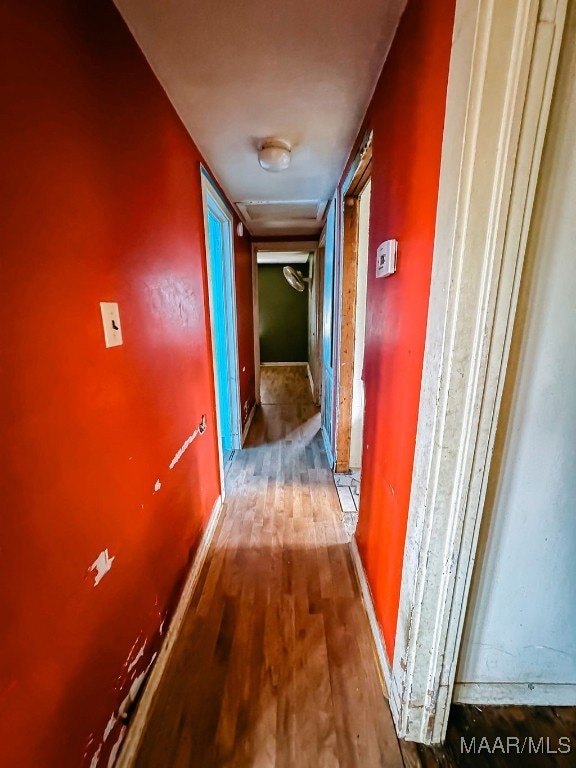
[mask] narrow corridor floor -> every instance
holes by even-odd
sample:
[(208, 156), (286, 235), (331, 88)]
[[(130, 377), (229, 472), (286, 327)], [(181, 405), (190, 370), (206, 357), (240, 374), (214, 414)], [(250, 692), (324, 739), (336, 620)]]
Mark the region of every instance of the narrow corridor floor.
[(245, 449), (236, 453), (227, 480), (227, 499), (211, 548), (156, 698), (135, 765), (139, 768), (369, 768), (402, 766), (402, 758), (379, 676), (369, 628), (352, 563), (347, 536), (341, 522), (340, 504), (321, 441), (319, 412), (311, 401), (292, 404), (283, 396), (258, 408)]

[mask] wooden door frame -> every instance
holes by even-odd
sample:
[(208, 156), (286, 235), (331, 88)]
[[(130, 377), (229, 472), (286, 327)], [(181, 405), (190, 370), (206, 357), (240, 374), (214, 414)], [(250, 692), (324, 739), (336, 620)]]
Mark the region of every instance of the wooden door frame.
[(359, 198), (371, 176), (372, 156), (372, 132), (370, 131), (365, 137), (343, 183), (340, 198), (340, 220), (342, 224), (338, 294), (339, 300), (338, 359), (336, 386), (337, 402), (335, 448), (335, 472), (348, 472), (350, 468), (350, 455), (354, 366), (354, 352), (356, 324), (359, 217)]
[(566, 0), (457, 0), (454, 37), (450, 65), (430, 298), (417, 435), (393, 667), (382, 664), (390, 695), (390, 703), (399, 736), (424, 743), (439, 743), (445, 736), (500, 404), (523, 263), (566, 10)]

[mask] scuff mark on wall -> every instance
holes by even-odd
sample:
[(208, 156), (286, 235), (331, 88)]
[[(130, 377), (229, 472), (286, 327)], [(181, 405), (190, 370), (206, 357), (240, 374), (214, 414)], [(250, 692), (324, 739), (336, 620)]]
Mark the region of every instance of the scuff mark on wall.
[(162, 484), (161, 483), (160, 479), (158, 479), (155, 484), (154, 489), (154, 493), (158, 492), (160, 489)]
[(111, 570), (113, 561), (115, 560), (115, 556), (110, 557), (107, 548), (99, 554), (99, 555), (92, 565), (88, 568), (88, 572), (96, 571), (94, 582), (94, 588), (98, 585), (104, 576)]

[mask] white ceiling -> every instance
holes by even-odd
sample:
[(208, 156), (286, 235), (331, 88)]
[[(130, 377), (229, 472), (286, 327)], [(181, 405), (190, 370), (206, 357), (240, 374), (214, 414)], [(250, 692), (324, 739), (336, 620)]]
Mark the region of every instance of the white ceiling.
[[(331, 197), (359, 129), (406, 0), (193, 0), (114, 0), (189, 131), (226, 194), (235, 204), (253, 235), (312, 235), (319, 232), (326, 201)], [(260, 140), (276, 136), (292, 143), (292, 166), (282, 173), (269, 173), (259, 168), (256, 151)], [(296, 203), (290, 206), (256, 206), (260, 202)]]

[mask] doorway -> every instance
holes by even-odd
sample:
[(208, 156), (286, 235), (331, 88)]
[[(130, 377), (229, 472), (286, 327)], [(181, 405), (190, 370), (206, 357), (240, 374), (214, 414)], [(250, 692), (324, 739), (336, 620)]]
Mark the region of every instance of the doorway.
[(358, 248), (356, 288), (355, 329), (353, 369), (352, 403), (350, 447), (349, 467), (351, 471), (360, 471), (362, 461), (362, 445), (364, 422), (364, 392), (363, 371), (365, 332), (368, 260), (369, 227), (370, 215), (371, 181), (369, 178), (359, 195), (358, 228)]
[[(317, 279), (317, 241), (295, 242), (253, 243), (255, 357), (257, 372), (256, 393), (258, 402), (265, 403), (271, 381), (276, 379), (287, 368), (298, 372), (297, 379), (304, 378), (315, 402), (319, 386), (318, 375), (319, 365), (316, 357), (318, 312), (315, 302)], [(271, 368), (279, 368), (275, 373)]]
[(364, 389), (362, 375), (363, 366), (368, 264), (368, 249), (371, 183), (372, 137), (370, 133), (366, 138), (350, 169), (343, 186), (342, 209), (342, 258), (339, 272), (340, 284), (338, 294), (340, 298), (338, 373), (336, 387), (338, 407), (337, 411), (335, 473), (353, 473), (355, 481), (354, 488), (359, 494), (359, 488), (362, 454), (364, 411)]
[(225, 471), (236, 450), (241, 447), (241, 432), (236, 309), (232, 228), (234, 218), (206, 171), (202, 168), (202, 186), (204, 209), (208, 283), (217, 416), (222, 484)]

